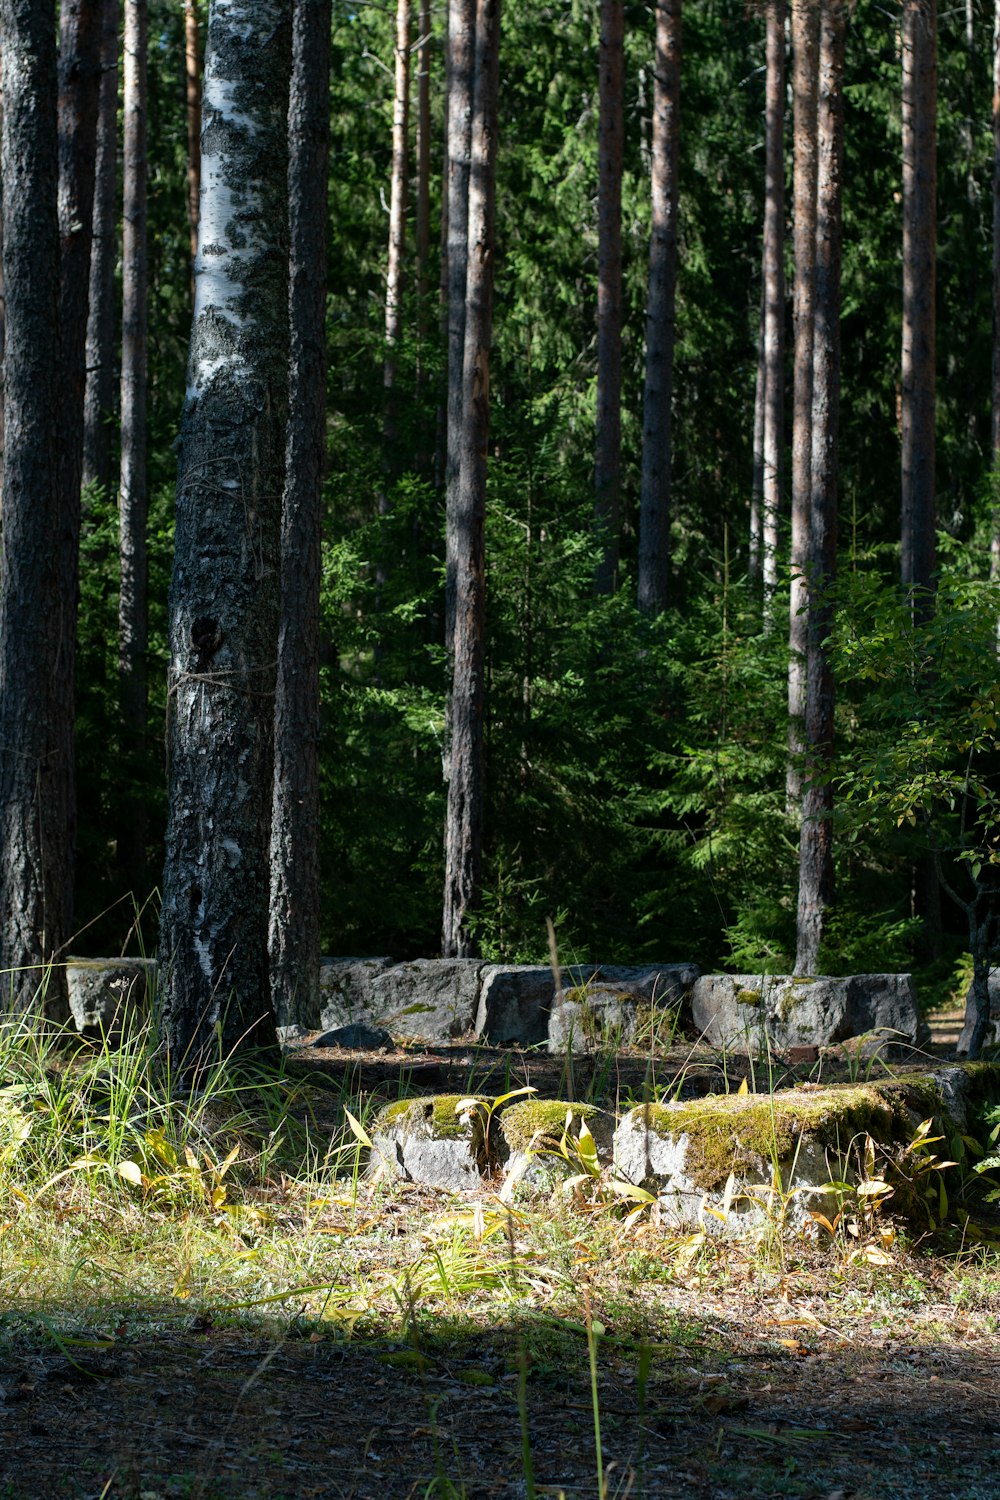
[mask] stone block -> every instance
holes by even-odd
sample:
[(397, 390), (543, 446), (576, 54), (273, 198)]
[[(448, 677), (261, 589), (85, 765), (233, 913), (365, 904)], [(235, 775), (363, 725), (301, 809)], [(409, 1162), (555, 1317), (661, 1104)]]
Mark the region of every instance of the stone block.
[(912, 979), (909, 974), (875, 974), (842, 978), (764, 975), (702, 975), (691, 989), (692, 1024), (710, 1045), (752, 1055), (798, 1047), (832, 1045), (873, 1031), (912, 1045), (918, 1040), (919, 1019)]
[(564, 1155), (559, 1149), (564, 1134), (570, 1143), (579, 1141), (583, 1123), (592, 1137), (599, 1167), (604, 1170), (611, 1165), (616, 1118), (595, 1106), (570, 1101), (527, 1099), (510, 1105), (500, 1113), (498, 1125), (494, 1126), (496, 1156), (503, 1166), (504, 1176), (501, 1196), (506, 1202), (517, 1196), (551, 1193), (562, 1183), (583, 1171), (581, 1160), (575, 1158), (572, 1144)]
[(156, 982), (154, 961), (140, 958), (69, 958), (66, 967), (68, 994), (72, 1017), (80, 1033), (96, 1039), (102, 1036), (118, 1038), (131, 1018), (143, 1022), (148, 1018), (154, 995)]
[(581, 982), (561, 990), (549, 1015), (548, 1049), (553, 1055), (565, 1052), (584, 1053), (632, 1045), (643, 1029), (656, 1028), (660, 1044), (669, 1040), (662, 1025), (662, 1018), (667, 1012), (679, 1010), (698, 974), (696, 966), (683, 964), (631, 968), (615, 966), (596, 968)]
[(389, 1104), (377, 1117), (371, 1131), (372, 1148), (367, 1175), (372, 1180), (396, 1179), (450, 1191), (482, 1191), (482, 1172), (486, 1165), (485, 1114), (474, 1105), (460, 1112), (455, 1107), (463, 1101), (461, 1095), (444, 1095)]
[(393, 965), (375, 974), (372, 983), (372, 999), (374, 1018), (394, 1035), (440, 1041), (462, 1037), (473, 1030), (479, 999), (479, 982), (483, 964), (477, 960), (455, 959), (422, 959)]
[[(475, 1026), (477, 1035), (490, 1044), (538, 1045), (548, 1042), (551, 1050), (562, 1051), (573, 1016), (556, 1021), (556, 1041), (552, 1032), (554, 985), (551, 969), (546, 966), (509, 966), (489, 965), (484, 968)], [(669, 1009), (681, 1004), (699, 971), (693, 964), (659, 964), (637, 966), (599, 965), (572, 965), (561, 969), (560, 1005), (580, 999), (572, 991), (591, 991), (602, 996), (599, 1009), (607, 1009), (611, 996), (616, 996), (633, 1017), (637, 1005)]]
[(393, 965), (394, 959), (387, 957), (370, 957), (322, 958), (320, 966), (320, 1009), (317, 1017), (304, 1017), (301, 1022), (310, 1029), (328, 1030), (359, 1022), (370, 1023), (374, 1018), (373, 986), (375, 978)]

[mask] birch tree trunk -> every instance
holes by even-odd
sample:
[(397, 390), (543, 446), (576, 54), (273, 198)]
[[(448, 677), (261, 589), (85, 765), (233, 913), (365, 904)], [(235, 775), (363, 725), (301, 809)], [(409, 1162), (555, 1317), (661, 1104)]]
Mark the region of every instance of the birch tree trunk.
[(119, 681), (123, 790), (118, 807), (118, 862), (125, 884), (139, 904), (146, 897), (146, 799), (143, 785), (148, 702), (147, 669), (147, 508), (147, 310), (148, 288), (147, 235), (147, 64), (149, 18), (147, 0), (125, 0), (123, 116), (124, 120), (122, 289), (121, 456), (119, 495)]
[(656, 59), (654, 80), (651, 179), (651, 229), (648, 284), (638, 580), (638, 607), (645, 613), (657, 613), (665, 607), (668, 591), (670, 551), (670, 488), (672, 445), (672, 405), (678, 217), (678, 174), (682, 37), (681, 30), (681, 0), (656, 0)]
[(490, 403), (490, 350), (492, 331), (495, 198), (500, 29), (500, 0), (476, 0), (474, 89), (468, 205), (468, 269), (463, 368), (463, 416), (459, 479), (454, 513), (455, 603), (449, 773), (445, 841), (445, 883), (442, 940), (443, 956), (473, 957), (476, 945), (468, 922), (480, 889), (483, 833), (483, 739), (485, 647), (485, 566), (484, 533)]
[(82, 485), (98, 485), (107, 496), (112, 490), (112, 424), (115, 406), (116, 343), (115, 336), (115, 273), (118, 251), (117, 216), (117, 145), (119, 22), (119, 0), (101, 0), (100, 82), (96, 146), (95, 179), (86, 342), (86, 369)]
[(448, 21), (447, 118), (446, 268), (447, 378), (446, 451), (445, 469), (446, 513), (445, 644), (450, 666), (454, 644), (457, 566), (459, 486), (463, 440), (464, 391), (463, 372), (468, 262), (468, 211), (476, 15), (475, 0), (449, 0)]
[(935, 558), (935, 419), (936, 129), (937, 62), (936, 49), (936, 0), (903, 0), (902, 19), (903, 245), (902, 406), (902, 581), (907, 590), (920, 590), (924, 597), (914, 599), (915, 614), (926, 615), (931, 607), (925, 593), (932, 587)]
[(69, 747), (60, 735), (55, 706), (55, 680), (61, 644), (62, 578), (58, 549), (53, 545), (60, 522), (57, 465), (59, 340), (58, 336), (59, 276), (56, 19), (54, 5), (35, 0), (0, 0), (3, 111), (0, 150), (6, 323), (4, 401), (3, 547), (0, 551), (0, 1002), (6, 1010), (47, 1009), (60, 1020), (68, 1013), (60, 969), (54, 969), (49, 996), (44, 996), (42, 966), (58, 953), (65, 939), (65, 892), (71, 860), (64, 809), (58, 792)]
[(824, 594), (835, 578), (837, 531), (837, 455), (840, 391), (840, 296), (843, 178), (843, 73), (845, 30), (844, 0), (821, 0), (817, 113), (817, 191), (810, 514), (809, 518), (806, 707), (805, 715), (806, 775), (803, 790), (795, 971), (802, 974), (815, 974), (827, 911), (833, 896), (832, 786), (829, 779), (834, 733), (834, 683), (829, 651), (824, 645), (831, 626), (831, 608)]
[(188, 210), (191, 248), (192, 284), (194, 280), (198, 241), (201, 161), (201, 130), (202, 96), (199, 24), (197, 0), (185, 0), (185, 74), (188, 153), (187, 179), (188, 195)]
[(291, 353), (288, 432), (281, 539), (281, 613), (275, 717), (274, 794), (271, 851), (270, 938), (271, 984), (278, 1024), (310, 1023), (319, 1013), (320, 914), (319, 669), (322, 491), (325, 454), (326, 362), (325, 335), (327, 263), (330, 38), (331, 0), (295, 0), (292, 89), (289, 109), (290, 309)]
[(790, 564), (791, 568), (789, 631), (788, 699), (788, 766), (786, 778), (786, 806), (796, 817), (801, 813), (802, 787), (801, 768), (805, 745), (806, 656), (808, 635), (806, 573), (808, 560), (811, 481), (813, 364), (816, 243), (817, 107), (819, 10), (812, 0), (792, 0), (794, 179), (794, 346)]
[(595, 580), (597, 593), (613, 594), (617, 580), (620, 539), (622, 262), (621, 237), (621, 189), (623, 137), (624, 0), (601, 0), (600, 9), (597, 355), (595, 482), (595, 520), (602, 552)]
[(765, 627), (772, 627), (778, 576), (779, 527), (782, 504), (784, 449), (784, 327), (785, 321), (784, 216), (785, 0), (770, 0), (767, 10), (767, 29), (765, 211), (762, 260), (763, 270), (764, 325), (763, 332), (765, 378), (762, 492), (762, 562)]
[(195, 305), (180, 442), (175, 551), (170, 597), (169, 717), (170, 790), (160, 938), (164, 1037), (177, 1069), (198, 1068), (220, 1044), (226, 1053), (249, 1042), (274, 1042), (268, 971), (269, 870), (280, 561), (280, 505), (284, 474), (288, 379), (287, 130), (292, 25), (290, 0), (213, 0), (209, 15), (204, 76), (201, 191)]

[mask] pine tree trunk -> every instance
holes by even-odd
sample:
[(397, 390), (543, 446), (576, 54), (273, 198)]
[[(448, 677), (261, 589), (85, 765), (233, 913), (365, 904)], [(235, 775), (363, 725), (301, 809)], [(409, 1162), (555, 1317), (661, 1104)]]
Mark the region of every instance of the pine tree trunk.
[(60, 421), (58, 442), (59, 526), (52, 541), (59, 555), (61, 646), (57, 663), (54, 701), (55, 733), (65, 749), (58, 762), (54, 792), (66, 830), (68, 851), (64, 889), (64, 931), (70, 932), (73, 907), (73, 850), (75, 842), (76, 806), (74, 735), (75, 717), (75, 669), (83, 449), (83, 431), (91, 241), (93, 218), (97, 122), (100, 85), (101, 18), (98, 0), (63, 0), (60, 11), (59, 95), (58, 99), (60, 275), (59, 334)]
[[(383, 368), (383, 464), (388, 473), (396, 467), (395, 445), (397, 437), (394, 392), (397, 370), (397, 345), (402, 329), (402, 273), (404, 256), (408, 190), (408, 142), (411, 10), (410, 0), (397, 0), (389, 230), (387, 266), (385, 314), (385, 352)], [(383, 494), (379, 509), (386, 510), (386, 498)]]
[(86, 343), (86, 382), (84, 404), (83, 486), (98, 485), (106, 496), (112, 490), (112, 424), (115, 407), (115, 272), (118, 253), (117, 214), (117, 141), (119, 25), (119, 0), (101, 0), (101, 75), (98, 112), (93, 219)]
[(995, 0), (993, 40), (993, 101), (992, 105), (993, 155), (992, 205), (993, 211), (992, 276), (992, 306), (993, 310), (991, 427), (993, 470), (993, 532), (991, 544), (991, 578), (1000, 582), (1000, 0)]
[(201, 163), (201, 131), (202, 97), (198, 0), (185, 0), (185, 71), (188, 154), (187, 179), (192, 275), (193, 286), (198, 242)]
[(475, 24), (475, 76), (468, 203), (468, 269), (463, 370), (463, 417), (460, 472), (453, 520), (455, 535), (455, 605), (450, 754), (445, 845), (446, 862), (442, 946), (444, 956), (473, 956), (476, 945), (468, 923), (478, 896), (481, 877), (483, 829), (483, 743), (485, 651), (485, 563), (484, 534), (490, 399), (490, 350), (492, 331), (495, 189), (500, 30), (500, 0), (477, 0)]
[[(56, 23), (54, 6), (37, 0), (0, 0), (3, 112), (0, 148), (5, 306), (3, 545), (0, 556), (0, 995), (4, 1009), (42, 1009), (42, 965), (58, 953), (65, 939), (65, 892), (71, 860), (64, 809), (58, 790), (68, 749), (55, 710), (55, 680), (62, 640), (62, 613), (71, 606), (63, 597), (60, 555), (52, 540), (59, 534), (60, 516), (57, 464), (59, 425), (59, 270)], [(44, 1005), (58, 1019), (67, 1015), (62, 970), (56, 967)]]
[(275, 1012), (279, 1025), (310, 1024), (319, 1013), (320, 903), (319, 817), (319, 660), (322, 493), (325, 457), (327, 224), (331, 0), (297, 0), (294, 8), (293, 79), (289, 113), (290, 307), (291, 354), (288, 432), (281, 542), (281, 614), (275, 718), (274, 798), (271, 849), (270, 945), (271, 981)]
[(145, 762), (148, 697), (147, 674), (147, 371), (148, 349), (147, 316), (148, 282), (147, 243), (147, 98), (148, 0), (124, 0), (123, 179), (121, 457), (119, 496), (119, 680), (122, 759), (122, 788), (118, 803), (118, 864), (126, 887), (140, 905), (147, 895)]
[(812, 0), (792, 0), (793, 99), (794, 103), (794, 349), (791, 510), (788, 699), (789, 726), (786, 802), (789, 812), (798, 817), (801, 810), (802, 790), (801, 764), (805, 749), (807, 618), (806, 572), (808, 559), (811, 482), (813, 361), (816, 228), (818, 9)]
[(164, 1032), (176, 1068), (196, 1067), (210, 1057), (217, 1037), (225, 1052), (250, 1042), (274, 1042), (268, 971), (269, 873), (280, 564), (280, 509), (284, 475), (288, 377), (287, 128), (292, 26), (290, 0), (214, 0), (209, 18), (204, 77), (202, 172), (195, 306), (180, 443), (174, 563), (170, 595), (169, 719), (170, 790), (160, 940)]
[(766, 626), (772, 626), (778, 577), (779, 526), (782, 503), (784, 451), (784, 326), (785, 320), (784, 217), (785, 0), (770, 0), (767, 11), (767, 30), (765, 212), (763, 244), (764, 349), (765, 385), (762, 488), (764, 617)]
[(831, 607), (824, 594), (835, 578), (837, 530), (837, 455), (840, 391), (840, 293), (843, 174), (843, 78), (845, 11), (843, 0), (822, 0), (820, 11), (819, 72), (817, 104), (817, 197), (812, 409), (811, 498), (809, 517), (806, 705), (805, 717), (806, 773), (802, 799), (796, 969), (800, 974), (815, 974), (827, 911), (833, 896), (832, 786), (828, 775), (832, 760), (834, 728), (834, 682), (829, 652), (824, 645), (831, 626)]
[(767, 374), (764, 353), (764, 301), (762, 288), (760, 315), (758, 320), (757, 359), (753, 428), (751, 500), (748, 551), (748, 578), (756, 584), (762, 583), (763, 525), (764, 428)]
[(902, 346), (902, 580), (906, 589), (924, 591), (925, 597), (914, 605), (917, 615), (927, 614), (935, 564), (935, 418), (936, 106), (936, 0), (904, 0), (902, 13), (903, 99), (903, 323)]
[(620, 536), (622, 263), (621, 234), (621, 185), (623, 146), (624, 0), (601, 0), (600, 9), (597, 355), (595, 482), (595, 519), (602, 555), (594, 582), (597, 593), (613, 594), (617, 582)]
[(475, 0), (449, 0), (448, 68), (447, 73), (447, 191), (446, 195), (447, 249), (446, 259), (447, 389), (445, 481), (447, 514), (446, 527), (445, 643), (450, 665), (453, 650), (456, 600), (459, 488), (463, 435), (464, 386), (463, 371), (468, 261), (468, 212), (476, 11)]
[(656, 0), (656, 60), (654, 86), (651, 179), (651, 230), (648, 285), (638, 579), (638, 607), (646, 613), (657, 613), (665, 607), (668, 590), (670, 550), (670, 485), (672, 442), (671, 416), (675, 333), (675, 297), (677, 264), (679, 119), (682, 45), (681, 0)]

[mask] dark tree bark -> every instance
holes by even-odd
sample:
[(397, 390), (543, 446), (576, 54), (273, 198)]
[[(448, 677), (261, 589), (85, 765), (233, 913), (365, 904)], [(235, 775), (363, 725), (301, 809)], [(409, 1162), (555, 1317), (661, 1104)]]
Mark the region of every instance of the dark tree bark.
[(327, 220), (331, 0), (294, 0), (293, 84), (289, 108), (290, 308), (291, 351), (288, 435), (281, 540), (281, 614), (275, 711), (274, 790), (271, 853), (270, 940), (271, 982), (275, 1013), (281, 1026), (310, 1020), (319, 1010), (320, 913), (319, 672), (322, 492), (325, 456)]
[[(397, 370), (397, 346), (402, 328), (403, 259), (405, 248), (408, 184), (408, 147), (411, 9), (410, 0), (397, 0), (389, 230), (387, 264), (385, 314), (385, 352), (383, 368), (383, 462), (387, 472), (395, 468), (396, 416), (394, 394)], [(380, 509), (386, 509), (386, 497), (382, 495)]]
[(935, 417), (936, 131), (936, 97), (937, 93), (936, 0), (903, 0), (902, 17), (903, 96), (902, 103), (903, 155), (903, 322), (902, 345), (902, 580), (906, 589), (922, 591), (923, 599), (914, 604), (918, 614), (927, 612), (935, 562)]
[(993, 310), (991, 427), (994, 489), (993, 532), (991, 547), (991, 576), (995, 582), (1000, 578), (1000, 0), (995, 0), (993, 40), (993, 92), (992, 115), (993, 139), (993, 173), (992, 196), (993, 219), (992, 270), (992, 306)]
[(811, 482), (812, 416), (816, 218), (818, 35), (819, 10), (812, 0), (792, 0), (794, 179), (794, 347), (790, 565), (791, 569), (789, 633), (788, 698), (789, 727), (786, 805), (796, 817), (801, 812), (802, 788), (801, 764), (805, 748), (807, 617), (806, 571), (808, 559)]
[(6, 323), (4, 402), (3, 548), (0, 554), (0, 992), (4, 1009), (47, 1009), (59, 1019), (66, 1017), (65, 987), (56, 968), (46, 997), (41, 967), (58, 954), (66, 937), (66, 892), (71, 864), (63, 787), (69, 750), (56, 709), (56, 676), (62, 642), (62, 613), (71, 606), (61, 595), (60, 514), (57, 463), (59, 423), (59, 270), (56, 24), (54, 6), (37, 0), (0, 0), (3, 114), (0, 147)]
[(115, 406), (116, 343), (115, 336), (115, 270), (118, 252), (117, 213), (117, 139), (119, 23), (119, 0), (101, 0), (100, 82), (96, 150), (95, 180), (86, 347), (86, 380), (84, 406), (83, 486), (98, 485), (107, 496), (112, 490), (112, 423)]
[(829, 652), (824, 645), (831, 627), (831, 608), (825, 592), (835, 578), (837, 529), (837, 452), (840, 392), (840, 291), (843, 181), (843, 75), (845, 15), (844, 0), (821, 0), (817, 110), (817, 193), (812, 415), (811, 496), (809, 519), (806, 708), (805, 715), (806, 773), (802, 799), (796, 973), (815, 974), (828, 906), (833, 898), (832, 786), (829, 778), (834, 738), (834, 682)]
[(201, 163), (201, 131), (202, 97), (198, 0), (185, 0), (185, 72), (188, 155), (187, 180), (192, 273), (192, 286), (194, 280), (198, 241)]
[(170, 596), (169, 719), (170, 787), (160, 944), (165, 1039), (176, 1069), (195, 1067), (212, 1054), (217, 1039), (226, 1053), (246, 1043), (275, 1041), (268, 972), (269, 873), (280, 564), (280, 506), (284, 475), (288, 377), (287, 127), (292, 26), (290, 0), (215, 0), (209, 16), (204, 79), (201, 194), (195, 304), (186, 399), (181, 423), (175, 550)]
[(484, 533), (490, 400), (490, 349), (492, 332), (495, 187), (500, 30), (500, 0), (477, 0), (475, 23), (475, 76), (468, 204), (468, 267), (463, 372), (463, 416), (459, 479), (454, 510), (455, 613), (445, 856), (446, 860), (442, 945), (443, 956), (473, 956), (476, 947), (468, 922), (480, 890), (483, 828), (483, 737), (485, 645), (485, 575)]
[(60, 5), (58, 110), (60, 275), (59, 336), (60, 425), (58, 443), (59, 525), (50, 543), (57, 548), (60, 572), (59, 610), (61, 645), (57, 662), (53, 712), (55, 735), (66, 748), (58, 763), (58, 785), (53, 789), (65, 824), (68, 849), (64, 894), (64, 931), (70, 934), (73, 906), (73, 853), (76, 819), (75, 758), (74, 754), (76, 619), (79, 588), (79, 547), (83, 453), (83, 429), (91, 240), (93, 218), (97, 122), (100, 82), (101, 18), (98, 0), (66, 0)]
[(122, 291), (121, 456), (119, 495), (119, 682), (123, 785), (118, 807), (117, 859), (124, 882), (138, 904), (146, 897), (146, 798), (143, 784), (148, 703), (147, 666), (147, 510), (147, 361), (148, 357), (147, 166), (147, 92), (148, 0), (124, 0), (124, 102)]
[(623, 141), (624, 0), (600, 0), (597, 359), (595, 482), (595, 520), (603, 554), (595, 578), (595, 590), (603, 595), (613, 593), (617, 583), (620, 537), (622, 261), (621, 238), (621, 188)]
[(463, 371), (468, 261), (468, 212), (476, 11), (475, 0), (449, 0), (448, 22), (447, 121), (446, 271), (447, 387), (445, 484), (447, 512), (446, 533), (445, 642), (450, 663), (453, 650), (456, 595), (459, 489), (463, 435), (464, 386)]
[(764, 353), (764, 302), (762, 289), (760, 314), (758, 322), (757, 357), (753, 427), (752, 472), (750, 518), (748, 552), (748, 576), (756, 585), (762, 582), (763, 526), (764, 425), (767, 374)]
[(679, 118), (681, 70), (681, 0), (656, 0), (656, 59), (654, 83), (651, 175), (651, 227), (647, 308), (638, 580), (638, 607), (647, 614), (662, 611), (667, 600), (670, 552), (670, 485), (672, 442), (671, 414), (675, 333), (675, 296), (677, 265)]
[(762, 257), (764, 313), (763, 337), (765, 378), (762, 490), (762, 563), (765, 623), (773, 626), (774, 600), (778, 578), (779, 523), (782, 504), (784, 449), (784, 325), (785, 321), (784, 218), (785, 0), (769, 0), (766, 22), (767, 27), (765, 213)]

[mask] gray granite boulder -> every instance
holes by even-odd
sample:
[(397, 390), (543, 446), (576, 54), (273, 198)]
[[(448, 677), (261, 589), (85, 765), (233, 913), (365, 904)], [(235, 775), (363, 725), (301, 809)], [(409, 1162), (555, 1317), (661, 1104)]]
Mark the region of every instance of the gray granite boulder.
[(393, 965), (394, 959), (387, 957), (322, 958), (320, 968), (320, 1010), (317, 1016), (299, 1018), (307, 1028), (328, 1030), (358, 1022), (371, 1022), (375, 1017), (374, 982), (377, 976)]
[(118, 1038), (131, 1021), (148, 1019), (155, 991), (155, 963), (151, 960), (136, 958), (70, 958), (66, 966), (67, 986), (72, 1017), (79, 1032), (95, 1039), (102, 1036)]
[(670, 1014), (677, 1015), (698, 972), (694, 965), (665, 965), (646, 968), (605, 967), (595, 970), (582, 982), (561, 990), (549, 1015), (548, 1050), (555, 1055), (568, 1051), (582, 1053), (632, 1045), (648, 1034), (662, 1044), (669, 1042)]
[(373, 1011), (378, 1022), (395, 1035), (442, 1041), (462, 1037), (473, 1030), (479, 997), (479, 980), (483, 965), (479, 960), (455, 959), (422, 959), (393, 965), (375, 975), (372, 982)]
[[(550, 967), (489, 965), (484, 968), (475, 1025), (476, 1034), (492, 1045), (510, 1043), (528, 1047), (548, 1042), (551, 1050), (563, 1051), (564, 1039), (571, 1029), (578, 1031), (573, 1013), (556, 1022), (556, 1039), (553, 1043), (552, 1020), (556, 992)], [(633, 1016), (636, 1005), (669, 1009), (680, 1005), (699, 971), (693, 964), (651, 964), (639, 966), (598, 965), (573, 965), (562, 969), (559, 1005), (580, 1001), (573, 991), (601, 991), (601, 1010), (609, 1007), (616, 996)]]
[(390, 1033), (382, 1028), (359, 1022), (355, 1022), (323, 1033), (307, 1044), (311, 1047), (332, 1048), (353, 1051), (373, 1052), (393, 1047), (393, 1039)]
[(456, 1106), (469, 1102), (457, 1094), (390, 1103), (376, 1118), (371, 1132), (372, 1148), (368, 1170), (370, 1180), (403, 1180), (433, 1188), (454, 1191), (482, 1191), (482, 1173), (486, 1167), (485, 1112), (474, 1105), (460, 1111)]
[(691, 989), (692, 1024), (710, 1045), (733, 1051), (756, 1054), (804, 1046), (828, 1046), (872, 1032), (913, 1046), (921, 1031), (912, 977), (907, 974), (872, 974), (840, 978), (766, 975), (712, 975), (700, 977)]

